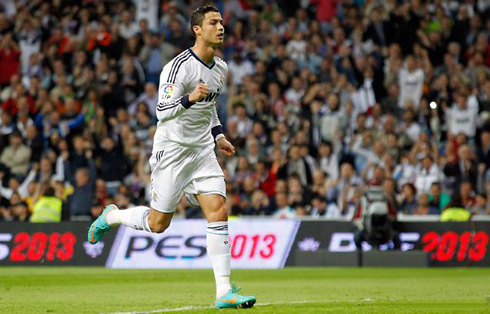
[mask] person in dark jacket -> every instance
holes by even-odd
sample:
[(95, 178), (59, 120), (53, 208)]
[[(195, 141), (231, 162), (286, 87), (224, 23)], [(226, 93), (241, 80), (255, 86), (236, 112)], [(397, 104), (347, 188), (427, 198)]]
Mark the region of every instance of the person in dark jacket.
[[(95, 164), (92, 158), (92, 152), (89, 150), (84, 153), (88, 163), (88, 168), (78, 168), (73, 177), (69, 177), (69, 180), (74, 188), (73, 194), (68, 197), (68, 206), (71, 217), (76, 216), (89, 216), (92, 205), (92, 201), (95, 194), (95, 189), (96, 171)], [(67, 159), (65, 162), (65, 169), (68, 169), (67, 173), (71, 173), (70, 168), (70, 163)]]

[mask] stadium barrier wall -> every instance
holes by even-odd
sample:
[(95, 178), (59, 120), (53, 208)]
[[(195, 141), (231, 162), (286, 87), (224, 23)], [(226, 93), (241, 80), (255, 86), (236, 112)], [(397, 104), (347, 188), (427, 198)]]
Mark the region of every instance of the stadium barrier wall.
[[(490, 222), (481, 221), (466, 223), (447, 223), (424, 221), (399, 223), (398, 228), (402, 242), (401, 251), (384, 251), (372, 250), (368, 245), (364, 245), (361, 263), (354, 242), (355, 227), (348, 222), (318, 220), (308, 221), (261, 219), (230, 220), (230, 241), (232, 249), (232, 267), (237, 268), (280, 268), (284, 266), (406, 266), (416, 267), (439, 266), (469, 266), (490, 267), (489, 245)], [(102, 241), (92, 247), (87, 241), (88, 222), (69, 222), (57, 224), (37, 224), (6, 222), (0, 223), (0, 265), (28, 265), (37, 266), (58, 265), (81, 266), (98, 265), (113, 268), (212, 268), (206, 254), (205, 237), (206, 224), (205, 220), (174, 220), (169, 228), (162, 234), (150, 234), (123, 227), (107, 234)]]
[(287, 261), (286, 266), (403, 266), (412, 267), (435, 266), (490, 266), (489, 242), (490, 232), (490, 222), (483, 221), (458, 223), (436, 222), (398, 222), (397, 227), (401, 242), (401, 251), (385, 251), (389, 246), (382, 247), (380, 251), (374, 250), (364, 242), (362, 256), (357, 252), (354, 240), (356, 229), (350, 222), (319, 221), (302, 221)]
[(105, 236), (104, 239), (95, 245), (88, 244), (87, 238), (88, 222), (82, 222), (48, 223), (44, 224), (6, 222), (0, 223), (0, 265), (21, 266), (27, 265), (38, 266), (58, 265), (77, 266), (101, 266), (105, 265), (114, 241), (116, 233), (110, 233)]

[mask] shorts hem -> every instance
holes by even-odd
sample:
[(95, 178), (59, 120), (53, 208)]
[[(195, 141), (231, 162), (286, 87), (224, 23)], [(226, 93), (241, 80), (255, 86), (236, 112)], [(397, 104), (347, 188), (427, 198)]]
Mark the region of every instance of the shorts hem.
[(224, 197), (225, 199), (227, 198), (225, 194), (219, 191), (209, 191), (211, 192), (206, 192), (195, 194), (198, 195), (220, 195)]
[(157, 208), (154, 206), (150, 205), (150, 208), (155, 210), (161, 213), (165, 213), (168, 214), (176, 212), (174, 211), (176, 210), (169, 211), (161, 210)]

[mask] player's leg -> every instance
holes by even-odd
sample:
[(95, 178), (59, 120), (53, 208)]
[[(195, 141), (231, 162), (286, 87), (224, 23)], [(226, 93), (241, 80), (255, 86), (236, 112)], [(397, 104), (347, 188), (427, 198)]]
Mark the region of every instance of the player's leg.
[(154, 233), (161, 233), (165, 231), (170, 224), (174, 212), (167, 213), (158, 211), (145, 206), (140, 206), (129, 208), (122, 210), (118, 209), (116, 205), (111, 204), (105, 208), (103, 212), (92, 224), (89, 229), (88, 235), (88, 239), (91, 244), (95, 244), (109, 231), (111, 227), (117, 226), (121, 224), (137, 230), (142, 230)]
[(88, 236), (89, 243), (96, 244), (110, 228), (121, 224), (137, 230), (143, 230), (148, 232), (161, 233), (169, 226), (175, 209), (182, 194), (182, 188), (185, 183), (185, 176), (181, 174), (186, 170), (175, 166), (173, 162), (176, 158), (180, 157), (178, 153), (182, 151), (172, 151), (173, 154), (164, 159), (165, 155), (158, 152), (152, 155), (150, 163), (152, 169), (150, 193), (151, 199), (150, 204), (151, 208), (146, 206), (139, 206), (120, 210), (116, 205), (112, 204), (106, 207), (101, 215), (92, 224), (89, 229)]
[(196, 195), (197, 200), (201, 207), (208, 222), (207, 226), (206, 241), (208, 254), (212, 262), (216, 283), (216, 297), (218, 298), (227, 293), (230, 288), (230, 272), (231, 250), (228, 233), (228, 216), (224, 206), (225, 202), (223, 196), (216, 194), (214, 195)]
[(199, 163), (193, 173), (193, 177), (191, 182), (184, 190), (189, 203), (195, 205), (199, 204), (208, 222), (206, 235), (207, 251), (212, 263), (214, 273), (216, 282), (216, 308), (237, 307), (252, 307), (256, 301), (255, 297), (244, 297), (236, 294), (237, 290), (235, 286), (230, 286), (231, 247), (229, 242), (228, 229), (228, 214), (225, 207), (226, 187), (224, 179), (224, 175), (218, 162), (214, 150), (204, 149), (199, 153)]
[(122, 224), (134, 229), (148, 231), (146, 232), (160, 233), (164, 232), (169, 226), (174, 212), (166, 213), (144, 206), (140, 206), (122, 210), (116, 210), (108, 212), (106, 219), (107, 223), (111, 226), (116, 226)]
[[(255, 304), (257, 298), (250, 296), (242, 296), (237, 294), (238, 288), (234, 285), (230, 285), (230, 274), (231, 250), (228, 233), (228, 215), (225, 206), (225, 199), (221, 194), (205, 194), (195, 195), (198, 201), (208, 222), (206, 241), (208, 254), (212, 262), (216, 283), (216, 308), (237, 308), (235, 307), (250, 308)], [(213, 182), (220, 180), (224, 182), (222, 177), (206, 179), (199, 182), (205, 184), (209, 187), (213, 187)]]

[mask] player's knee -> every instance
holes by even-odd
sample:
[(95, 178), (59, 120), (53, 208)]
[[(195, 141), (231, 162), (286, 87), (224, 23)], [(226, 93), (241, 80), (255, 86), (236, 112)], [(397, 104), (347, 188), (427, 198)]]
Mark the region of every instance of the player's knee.
[(148, 222), (148, 224), (152, 233), (162, 233), (169, 227), (170, 223), (170, 221), (153, 219), (149, 219)]
[(210, 214), (208, 218), (209, 222), (213, 222), (226, 221), (228, 220), (228, 213), (224, 205), (225, 204), (222, 204), (214, 211)]
[(170, 223), (149, 223), (149, 226), (152, 233), (162, 233), (168, 228), (169, 224)]

